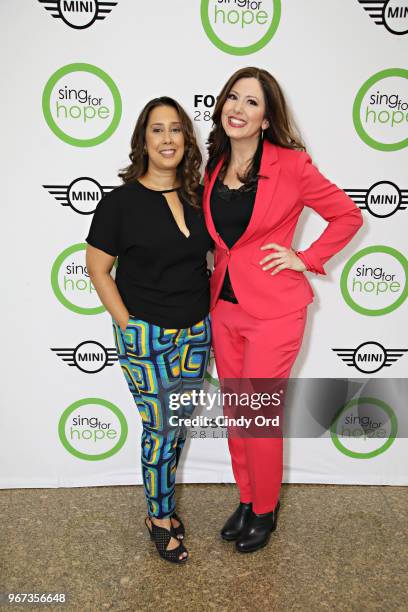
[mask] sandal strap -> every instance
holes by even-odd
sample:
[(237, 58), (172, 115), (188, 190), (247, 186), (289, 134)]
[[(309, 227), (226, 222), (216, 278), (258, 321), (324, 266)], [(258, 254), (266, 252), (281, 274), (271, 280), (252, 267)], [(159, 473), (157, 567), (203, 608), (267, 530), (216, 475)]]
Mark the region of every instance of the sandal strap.
[[(149, 533), (150, 539), (154, 540), (153, 539), (152, 529), (149, 526), (148, 522), (149, 518), (151, 520), (149, 516), (145, 518), (145, 525)], [(152, 520), (151, 523), (152, 525)]]
[(173, 527), (177, 535), (185, 535), (185, 528), (183, 523), (181, 519), (177, 514), (175, 511), (174, 511), (171, 516), (171, 518), (173, 518), (179, 522), (180, 523), (178, 527)]
[(172, 562), (184, 562), (188, 558), (180, 559), (180, 554), (187, 552), (187, 550), (181, 542), (177, 548), (170, 550), (166, 550), (171, 538), (177, 539), (176, 532), (172, 526), (169, 530), (163, 527), (159, 527), (152, 522), (152, 535), (157, 549), (161, 557)]

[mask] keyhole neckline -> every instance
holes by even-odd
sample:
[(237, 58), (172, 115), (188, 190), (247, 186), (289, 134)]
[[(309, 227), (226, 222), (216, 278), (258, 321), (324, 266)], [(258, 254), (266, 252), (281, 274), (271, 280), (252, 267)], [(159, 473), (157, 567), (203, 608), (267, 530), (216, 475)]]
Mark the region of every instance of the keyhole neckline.
[(150, 188), (146, 186), (138, 180), (137, 179), (137, 183), (143, 187), (145, 189), (151, 192), (162, 194), (175, 192), (178, 191), (179, 188), (178, 187), (170, 189), (164, 190), (158, 190)]

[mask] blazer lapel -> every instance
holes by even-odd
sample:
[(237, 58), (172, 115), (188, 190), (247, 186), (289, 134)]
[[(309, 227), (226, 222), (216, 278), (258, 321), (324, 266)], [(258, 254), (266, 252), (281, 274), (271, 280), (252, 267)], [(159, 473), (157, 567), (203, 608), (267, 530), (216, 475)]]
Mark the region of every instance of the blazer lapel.
[[(279, 176), (280, 170), (276, 146), (268, 141), (264, 141), (263, 150), (259, 174), (263, 177), (258, 180), (258, 186), (253, 209), (250, 221), (245, 231), (233, 246), (233, 249), (245, 242), (251, 237), (267, 212), (274, 194)], [(216, 166), (209, 180), (207, 176), (208, 186), (205, 192), (205, 196), (203, 204), (204, 212), (206, 218), (208, 230), (214, 241), (220, 246), (226, 249), (227, 247), (215, 228), (211, 213), (210, 200), (213, 187), (222, 165), (224, 159), (221, 159)]]
[(208, 186), (205, 191), (205, 195), (203, 204), (204, 212), (207, 224), (207, 228), (210, 234), (214, 241), (217, 245), (226, 249), (227, 247), (216, 230), (211, 213), (211, 208), (210, 203), (212, 190), (222, 165), (224, 159), (220, 159), (215, 168), (209, 180), (207, 175)]
[(259, 224), (261, 223), (269, 207), (277, 185), (280, 171), (280, 166), (275, 145), (265, 140), (264, 144), (259, 175), (266, 178), (259, 178), (257, 191), (255, 199), (254, 206), (250, 221), (245, 231), (233, 246), (232, 248), (236, 248), (251, 238)]

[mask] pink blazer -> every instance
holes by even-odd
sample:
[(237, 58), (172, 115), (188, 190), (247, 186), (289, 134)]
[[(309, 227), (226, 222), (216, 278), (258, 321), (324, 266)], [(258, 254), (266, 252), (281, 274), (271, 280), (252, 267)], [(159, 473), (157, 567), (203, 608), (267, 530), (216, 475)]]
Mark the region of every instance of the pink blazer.
[(311, 286), (303, 272), (286, 269), (271, 277), (270, 271), (263, 271), (259, 261), (273, 250), (261, 251), (259, 247), (271, 242), (290, 248), (297, 223), (304, 206), (309, 206), (322, 216), (329, 223), (318, 239), (308, 249), (298, 253), (309, 271), (325, 274), (323, 264), (348, 243), (363, 223), (361, 211), (344, 192), (320, 173), (307, 153), (277, 146), (265, 140), (261, 162), (259, 182), (253, 212), (248, 227), (236, 243), (229, 249), (216, 231), (210, 209), (211, 192), (222, 164), (222, 159), (217, 165), (211, 177), (206, 173), (204, 181), (204, 213), (208, 230), (215, 243), (214, 270), (210, 280), (211, 286), (211, 310), (218, 300), (227, 265), (235, 294), (241, 307), (250, 314), (261, 319), (279, 317), (299, 309), (312, 302), (314, 295)]

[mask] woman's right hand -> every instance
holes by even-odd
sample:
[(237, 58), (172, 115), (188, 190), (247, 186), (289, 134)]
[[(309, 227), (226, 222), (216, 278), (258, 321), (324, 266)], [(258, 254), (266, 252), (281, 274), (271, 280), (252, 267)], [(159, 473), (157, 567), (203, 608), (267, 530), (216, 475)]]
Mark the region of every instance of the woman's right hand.
[(88, 244), (86, 254), (86, 261), (87, 271), (95, 288), (100, 300), (113, 319), (124, 333), (129, 322), (129, 313), (120, 295), (115, 281), (111, 275), (111, 271), (116, 258), (93, 246)]
[(127, 313), (125, 317), (121, 319), (118, 323), (122, 331), (125, 332), (129, 322), (129, 313)]

